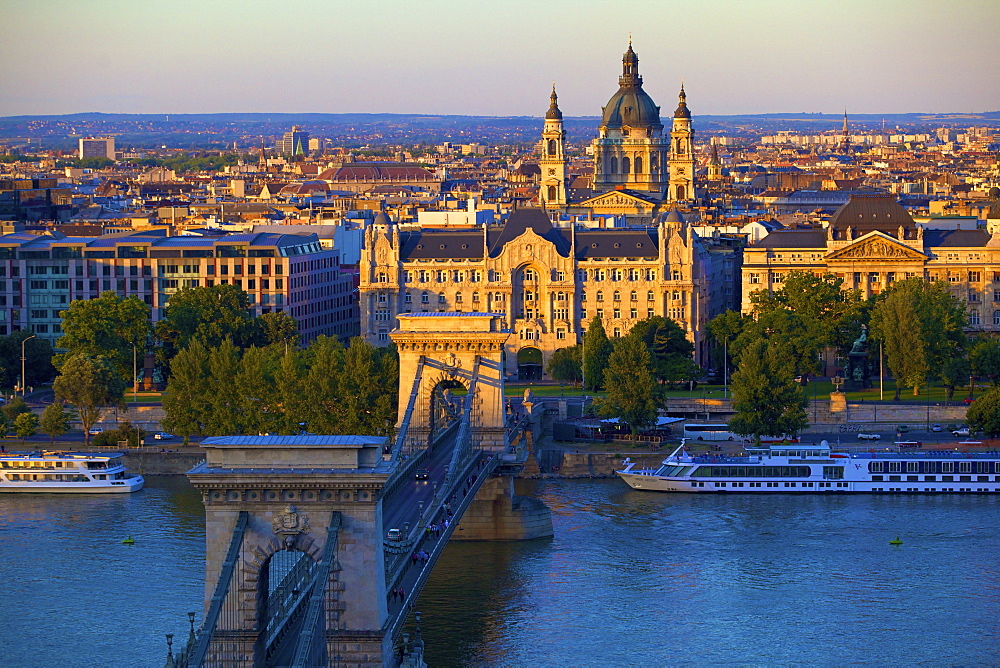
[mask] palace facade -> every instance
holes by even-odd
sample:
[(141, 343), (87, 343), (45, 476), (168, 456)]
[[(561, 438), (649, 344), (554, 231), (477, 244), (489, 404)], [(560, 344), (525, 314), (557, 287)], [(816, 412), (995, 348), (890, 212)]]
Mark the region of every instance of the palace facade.
[[(844, 289), (859, 289), (864, 297), (879, 293), (897, 281), (915, 277), (949, 282), (953, 293), (967, 303), (968, 329), (1000, 332), (1000, 232), (991, 233), (983, 229), (933, 229), (927, 224), (918, 225), (892, 194), (855, 194), (831, 219), (827, 228), (776, 230), (744, 249), (742, 271), (742, 307), (745, 313), (752, 310), (750, 295), (757, 290), (780, 290), (787, 274), (794, 270), (834, 274), (844, 280)], [(948, 225), (948, 219), (941, 219), (939, 225)]]

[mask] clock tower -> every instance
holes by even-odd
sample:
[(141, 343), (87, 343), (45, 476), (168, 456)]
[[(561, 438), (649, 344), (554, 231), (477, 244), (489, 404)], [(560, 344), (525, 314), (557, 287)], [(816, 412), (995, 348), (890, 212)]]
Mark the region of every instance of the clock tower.
[(694, 199), (694, 173), (695, 165), (693, 147), (693, 130), (691, 126), (691, 114), (686, 103), (686, 94), (682, 83), (679, 95), (679, 103), (674, 115), (671, 133), (671, 147), (669, 161), (669, 183), (665, 199), (674, 202), (686, 202)]
[(557, 104), (558, 100), (554, 84), (550, 98), (550, 106), (545, 115), (542, 137), (539, 167), (541, 172), (539, 200), (543, 208), (549, 209), (565, 207), (567, 203), (567, 186), (566, 182), (567, 164), (565, 153), (565, 132), (563, 126), (562, 114)]

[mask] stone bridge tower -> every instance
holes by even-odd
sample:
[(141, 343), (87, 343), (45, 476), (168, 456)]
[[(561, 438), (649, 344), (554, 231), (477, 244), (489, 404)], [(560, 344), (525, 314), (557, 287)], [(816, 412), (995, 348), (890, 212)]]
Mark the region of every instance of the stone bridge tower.
[(501, 327), (503, 315), (492, 313), (423, 312), (398, 314), (400, 327), (389, 334), (399, 351), (399, 414), (397, 430), (403, 425), (411, 388), (417, 393), (407, 435), (410, 442), (423, 447), (431, 436), (432, 397), (436, 388), (446, 381), (455, 381), (468, 389), (474, 373), (477, 379), (472, 418), (473, 447), (504, 450), (507, 444), (505, 424), (503, 346), (512, 333)]

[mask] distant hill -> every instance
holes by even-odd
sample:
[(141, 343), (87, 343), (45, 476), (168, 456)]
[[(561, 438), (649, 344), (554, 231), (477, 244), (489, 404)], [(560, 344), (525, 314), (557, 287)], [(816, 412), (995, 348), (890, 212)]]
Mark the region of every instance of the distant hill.
[[(262, 137), (269, 145), (292, 125), (299, 125), (313, 136), (329, 139), (338, 145), (353, 146), (409, 145), (447, 141), (496, 145), (529, 144), (538, 140), (542, 123), (541, 117), (515, 116), (503, 117), (452, 115), (355, 113), (225, 113), (203, 114), (125, 114), (85, 112), (65, 115), (40, 115), (0, 117), (0, 143), (38, 145), (66, 150), (75, 147), (77, 137), (93, 135), (116, 135), (120, 147), (149, 147), (162, 145), (185, 148), (218, 148), (235, 143), (242, 148), (259, 145)], [(785, 130), (807, 133), (830, 131), (840, 127), (843, 115), (799, 112), (738, 115), (694, 115), (695, 128), (701, 135), (724, 134), (747, 137)], [(975, 125), (1000, 126), (1000, 111), (980, 113), (921, 113), (848, 115), (852, 130), (903, 129), (909, 132), (930, 130), (945, 125), (964, 127)], [(571, 142), (585, 141), (596, 134), (599, 116), (582, 116), (563, 119)]]

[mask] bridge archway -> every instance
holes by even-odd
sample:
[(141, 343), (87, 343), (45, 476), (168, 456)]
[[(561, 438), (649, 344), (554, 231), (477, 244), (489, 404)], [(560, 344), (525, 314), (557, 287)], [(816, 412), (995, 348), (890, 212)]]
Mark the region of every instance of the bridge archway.
[(453, 377), (444, 377), (431, 389), (430, 400), (430, 421), (432, 434), (436, 435), (451, 427), (454, 422), (461, 419), (464, 398), (468, 391), (467, 383)]
[[(390, 334), (399, 352), (400, 383), (397, 430), (406, 429), (407, 443), (422, 448), (432, 436), (434, 411), (432, 400), (435, 388), (445, 382), (470, 388), (475, 376), (475, 394), (472, 405), (472, 429), (477, 447), (505, 449), (507, 444), (503, 395), (503, 345), (510, 336), (510, 331), (502, 327), (503, 314), (487, 313), (412, 313), (398, 315), (400, 326)], [(404, 424), (412, 392), (413, 408), (409, 423)]]
[(541, 380), (543, 371), (543, 356), (541, 350), (535, 347), (524, 347), (519, 350), (517, 356), (518, 379), (524, 381)]

